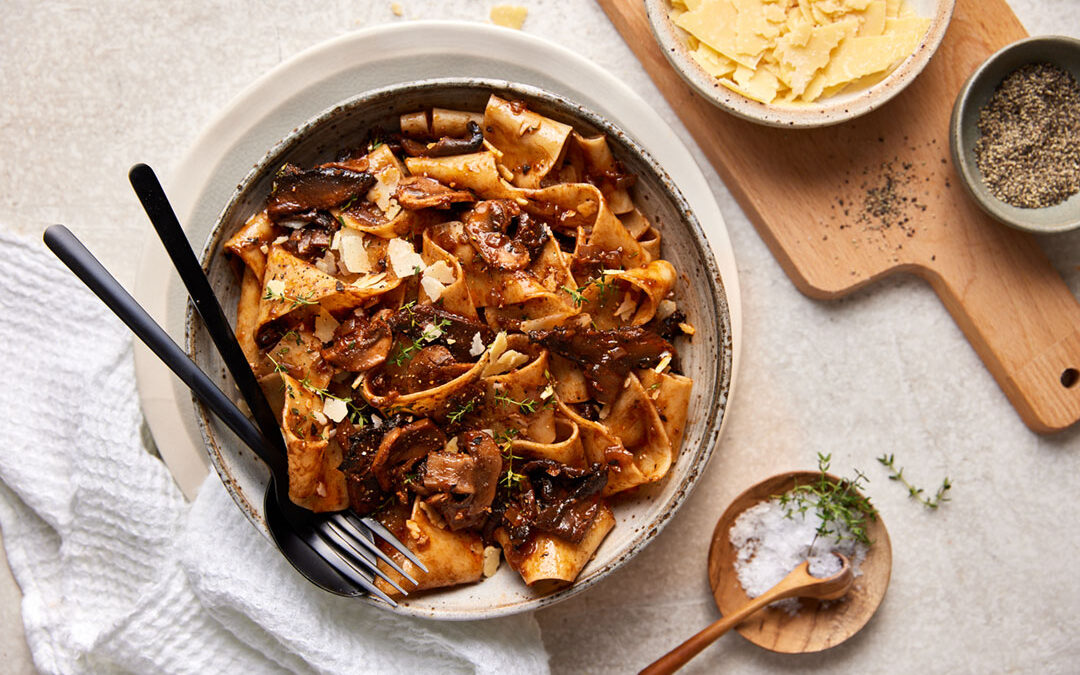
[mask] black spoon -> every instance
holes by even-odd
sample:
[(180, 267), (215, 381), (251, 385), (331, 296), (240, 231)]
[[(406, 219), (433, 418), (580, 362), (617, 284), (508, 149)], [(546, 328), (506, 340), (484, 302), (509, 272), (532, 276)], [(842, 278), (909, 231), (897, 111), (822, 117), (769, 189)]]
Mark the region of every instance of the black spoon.
[[(282, 553), (299, 572), (313, 583), (335, 594), (351, 597), (369, 593), (395, 606), (395, 602), (375, 586), (369, 573), (348, 559), (345, 552), (321, 538), (312, 523), (312, 514), (292, 504), (287, 495), (287, 481), (280, 480), (279, 476), (288, 476), (285, 455), (273, 452), (272, 445), (232, 402), (166, 333), (67, 228), (61, 225), (53, 225), (44, 232), (43, 240), (50, 250), (134, 332), (241, 440), (255, 451), (272, 471), (264, 504), (268, 528)], [(348, 547), (353, 557), (361, 557), (363, 567), (374, 568), (374, 558), (369, 551), (361, 551)]]

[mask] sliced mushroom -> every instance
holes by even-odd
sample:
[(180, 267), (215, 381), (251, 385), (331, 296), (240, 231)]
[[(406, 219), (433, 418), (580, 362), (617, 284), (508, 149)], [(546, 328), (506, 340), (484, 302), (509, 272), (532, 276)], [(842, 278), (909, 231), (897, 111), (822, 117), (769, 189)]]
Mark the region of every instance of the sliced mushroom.
[(594, 398), (604, 404), (614, 400), (631, 369), (652, 367), (658, 364), (665, 354), (675, 355), (673, 345), (654, 332), (642, 326), (624, 327), (611, 330), (597, 330), (587, 327), (575, 326), (543, 331), (533, 331), (528, 334), (530, 339), (543, 345), (553, 352), (578, 363), (582, 367)]
[(455, 203), (473, 202), (477, 199), (469, 190), (455, 190), (446, 186), (434, 179), (421, 176), (408, 176), (400, 180), (394, 196), (404, 209), (414, 210), (426, 208), (446, 208)]
[(506, 233), (513, 219), (520, 216), (521, 210), (517, 204), (508, 200), (491, 200), (480, 202), (464, 216), (464, 228), (470, 242), (487, 264), (502, 270), (510, 271), (524, 269), (530, 262), (530, 251), (521, 243), (510, 238)]
[(336, 167), (320, 167), (303, 171), (289, 170), (283, 171), (275, 181), (275, 186), (267, 205), (267, 211), (270, 218), (274, 221), (306, 212), (330, 209), (366, 193), (374, 185), (375, 179), (370, 173), (350, 170)]
[(358, 310), (354, 315), (339, 325), (335, 330), (331, 345), (321, 350), (323, 360), (335, 366), (351, 372), (364, 372), (385, 362), (391, 348), (393, 339), (386, 319), (393, 313), (389, 310), (384, 310), (369, 319), (362, 311)]
[(369, 425), (357, 430), (347, 417), (337, 427), (337, 436), (341, 441), (344, 452), (344, 459), (340, 468), (345, 476), (350, 509), (362, 516), (373, 512), (383, 503), (385, 496), (377, 480), (371, 471), (371, 467), (383, 434)]
[(476, 526), (484, 522), (490, 514), (502, 468), (502, 455), (489, 433), (472, 431), (462, 435), (463, 453), (434, 453), (428, 457), (428, 471), (425, 475), (424, 486), (432, 490), (441, 489), (438, 493), (426, 500), (427, 504), (436, 509), (453, 530)]
[(393, 429), (383, 437), (370, 468), (376, 477), (381, 488), (386, 492), (393, 492), (417, 463), (431, 452), (441, 450), (447, 441), (444, 433), (429, 419), (423, 418), (405, 426)]
[(409, 138), (402, 138), (401, 145), (406, 154), (415, 157), (441, 157), (479, 152), (483, 145), (484, 137), (479, 125), (474, 121), (469, 121), (466, 127), (467, 135), (461, 138), (444, 137), (429, 146)]

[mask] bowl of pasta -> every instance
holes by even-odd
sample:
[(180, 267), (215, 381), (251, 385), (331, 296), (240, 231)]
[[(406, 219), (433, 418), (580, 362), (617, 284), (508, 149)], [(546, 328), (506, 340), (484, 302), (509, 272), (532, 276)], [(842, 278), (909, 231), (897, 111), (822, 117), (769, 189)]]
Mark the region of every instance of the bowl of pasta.
[(841, 123), (879, 108), (910, 84), (925, 67), (944, 37), (956, 0), (645, 0), (652, 31), (673, 68), (703, 97), (726, 111), (754, 122), (779, 127), (817, 127)]
[[(350, 510), (379, 519), (426, 564), (426, 574), (401, 557), (398, 561), (419, 580), (394, 611), (440, 619), (478, 619), (542, 607), (586, 589), (628, 560), (656, 535), (683, 502), (709, 458), (724, 418), (732, 366), (730, 318), (723, 284), (704, 233), (678, 189), (646, 151), (611, 123), (569, 100), (533, 87), (503, 81), (458, 79), (408, 83), (369, 92), (329, 109), (290, 133), (244, 178), (219, 218), (204, 251), (203, 263), (265, 393), (279, 416), (288, 451), (291, 501), (317, 512)], [(261, 505), (268, 471), (201, 407), (197, 413), (211, 460), (233, 498), (257, 528), (267, 533)], [(188, 348), (198, 364), (226, 384), (222, 362), (193, 314), (188, 315)]]

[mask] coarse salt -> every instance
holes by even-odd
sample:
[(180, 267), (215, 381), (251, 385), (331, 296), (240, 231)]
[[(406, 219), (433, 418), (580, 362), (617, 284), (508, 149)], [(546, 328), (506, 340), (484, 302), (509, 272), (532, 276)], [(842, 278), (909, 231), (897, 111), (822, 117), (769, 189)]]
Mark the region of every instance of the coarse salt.
[[(736, 554), (734, 566), (739, 581), (748, 597), (755, 598), (772, 588), (804, 561), (810, 561), (809, 571), (814, 577), (824, 578), (840, 572), (841, 564), (834, 552), (848, 557), (855, 575), (860, 575), (859, 568), (868, 551), (868, 546), (854, 539), (849, 530), (841, 523), (830, 523), (830, 529), (837, 530), (837, 534), (817, 537), (817, 530), (822, 522), (816, 511), (816, 496), (806, 497), (809, 506), (804, 513), (792, 509), (790, 517), (778, 498), (757, 504), (743, 512), (735, 521), (728, 535)], [(797, 598), (790, 598), (773, 604), (793, 614), (801, 607)]]

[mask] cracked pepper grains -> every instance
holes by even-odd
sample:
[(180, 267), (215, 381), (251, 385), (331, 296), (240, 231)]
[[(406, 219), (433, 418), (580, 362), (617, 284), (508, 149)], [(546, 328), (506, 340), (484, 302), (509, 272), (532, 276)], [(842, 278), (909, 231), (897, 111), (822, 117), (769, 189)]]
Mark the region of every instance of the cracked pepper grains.
[(977, 165), (990, 192), (999, 199), (1013, 206), (1024, 208), (1041, 208), (1058, 204), (1080, 190), (1080, 87), (1073, 75), (1047, 62), (1024, 66), (1014, 71), (1001, 82), (988, 104), (980, 111), (978, 122), (980, 136), (974, 149)]

